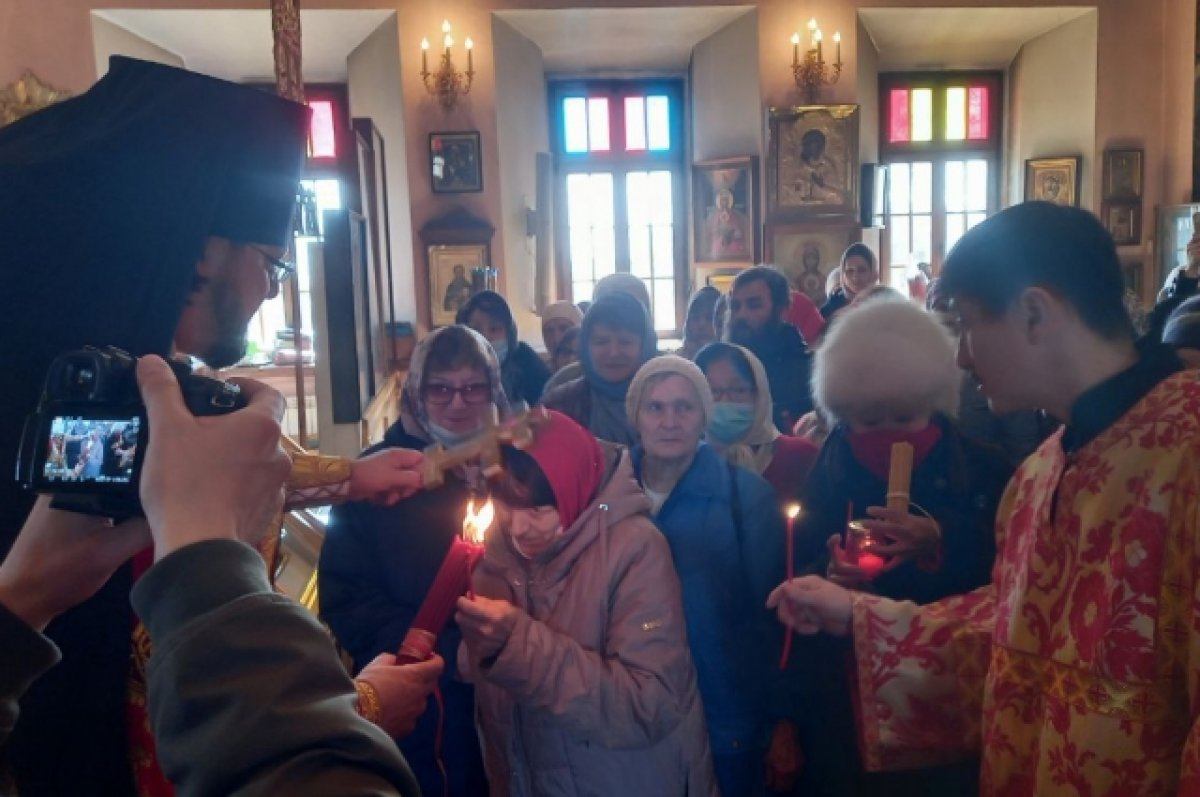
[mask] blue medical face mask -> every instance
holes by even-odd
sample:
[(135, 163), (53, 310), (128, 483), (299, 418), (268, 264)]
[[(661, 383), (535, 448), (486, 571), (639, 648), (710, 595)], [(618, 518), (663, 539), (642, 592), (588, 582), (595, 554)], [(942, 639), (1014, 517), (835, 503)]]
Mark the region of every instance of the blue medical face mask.
[(429, 431), (435, 441), (449, 448), (462, 443), (477, 434), (480, 430), (476, 429), (469, 432), (461, 433), (453, 432), (429, 420), (428, 423)]
[(714, 441), (726, 445), (730, 445), (737, 442), (749, 432), (755, 416), (755, 407), (751, 405), (726, 402), (717, 402), (714, 406), (713, 413), (708, 425), (708, 434)]
[(503, 364), (509, 351), (509, 344), (507, 340), (501, 341), (489, 341), (489, 342), (495, 353), (499, 362)]

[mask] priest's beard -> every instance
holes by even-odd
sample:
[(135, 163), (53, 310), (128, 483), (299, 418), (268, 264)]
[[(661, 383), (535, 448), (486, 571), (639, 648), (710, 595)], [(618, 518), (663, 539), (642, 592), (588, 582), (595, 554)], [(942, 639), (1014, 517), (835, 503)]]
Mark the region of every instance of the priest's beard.
[(247, 329), (248, 319), (243, 318), (238, 296), (228, 280), (216, 280), (211, 283), (211, 304), (215, 337), (206, 350), (199, 355), (206, 365), (215, 369), (231, 366), (240, 361), (245, 354), (247, 346)]

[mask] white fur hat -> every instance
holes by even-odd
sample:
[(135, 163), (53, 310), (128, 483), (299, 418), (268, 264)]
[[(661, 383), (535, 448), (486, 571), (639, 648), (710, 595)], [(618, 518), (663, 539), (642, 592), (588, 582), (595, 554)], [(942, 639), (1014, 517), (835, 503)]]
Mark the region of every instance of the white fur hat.
[(945, 328), (932, 316), (908, 300), (878, 297), (843, 312), (831, 326), (816, 354), (813, 376), (813, 393), (818, 407), (829, 417), (840, 420), (847, 414), (872, 408), (900, 406), (911, 411), (930, 411), (953, 417), (957, 414), (962, 373), (956, 364), (956, 343)]

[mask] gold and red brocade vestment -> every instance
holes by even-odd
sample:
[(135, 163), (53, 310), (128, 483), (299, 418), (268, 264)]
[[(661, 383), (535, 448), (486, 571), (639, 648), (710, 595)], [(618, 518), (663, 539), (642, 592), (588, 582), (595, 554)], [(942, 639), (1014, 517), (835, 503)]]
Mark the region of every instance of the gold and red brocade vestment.
[(1168, 377), (1101, 434), (1068, 456), (1059, 430), (1012, 477), (998, 513), (998, 552), (991, 586), (922, 607), (856, 593), (852, 603), (857, 702), (864, 762), (871, 771), (892, 770), (950, 762), (983, 749), (982, 795), (1000, 797), (1035, 795), (1200, 795), (1200, 467), (1200, 373), (1189, 371)]

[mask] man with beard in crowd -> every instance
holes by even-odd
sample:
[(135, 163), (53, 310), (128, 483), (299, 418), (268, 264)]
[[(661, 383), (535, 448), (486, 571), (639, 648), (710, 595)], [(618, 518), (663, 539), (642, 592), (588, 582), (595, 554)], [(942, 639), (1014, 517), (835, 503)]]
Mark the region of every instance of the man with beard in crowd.
[(728, 341), (745, 347), (755, 354), (765, 367), (773, 401), (773, 420), (780, 431), (787, 434), (798, 419), (814, 408), (809, 389), (811, 365), (811, 355), (802, 334), (783, 318), (791, 303), (789, 286), (785, 277), (774, 269), (766, 266), (755, 266), (740, 273), (733, 282), (729, 294), (729, 322), (726, 334)]

